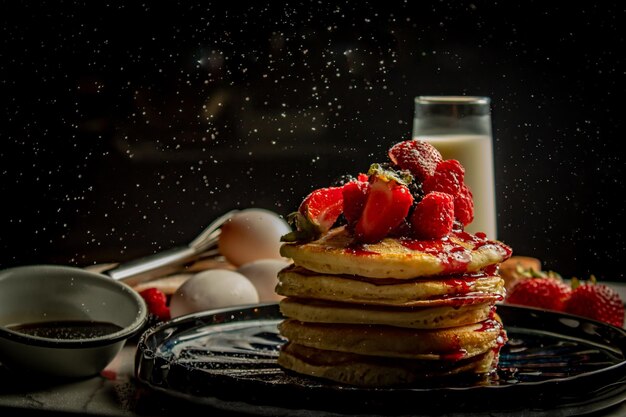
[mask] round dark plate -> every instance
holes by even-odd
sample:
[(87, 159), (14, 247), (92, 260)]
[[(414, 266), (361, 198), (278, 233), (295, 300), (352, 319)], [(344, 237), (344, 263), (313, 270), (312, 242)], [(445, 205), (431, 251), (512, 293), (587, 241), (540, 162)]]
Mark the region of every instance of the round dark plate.
[(613, 326), (575, 316), (522, 307), (499, 305), (497, 310), (503, 321), (510, 341), (503, 347), (497, 372), (488, 379), (450, 379), (445, 382), (389, 388), (359, 388), (285, 372), (276, 362), (279, 346), (285, 342), (278, 334), (277, 325), (283, 318), (276, 303), (219, 310), (182, 317), (146, 331), (139, 341), (135, 365), (138, 380), (152, 390), (224, 410), (261, 415), (325, 415), (344, 414), (379, 415), (419, 415), (562, 416), (581, 415), (606, 409), (626, 400), (626, 331)]

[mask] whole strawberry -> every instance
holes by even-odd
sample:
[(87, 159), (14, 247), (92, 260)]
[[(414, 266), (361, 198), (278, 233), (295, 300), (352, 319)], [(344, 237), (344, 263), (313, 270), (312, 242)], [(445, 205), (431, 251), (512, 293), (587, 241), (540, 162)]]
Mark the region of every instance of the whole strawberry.
[(518, 282), (507, 295), (505, 301), (510, 304), (514, 304), (559, 311), (563, 311), (566, 302), (570, 296), (571, 292), (571, 288), (561, 280), (549, 277), (538, 277), (536, 278), (529, 278)]
[(624, 305), (619, 295), (614, 289), (603, 284), (597, 284), (593, 275), (591, 280), (579, 285), (578, 280), (572, 279), (574, 289), (569, 299), (565, 305), (565, 312), (577, 315), (608, 323), (618, 327), (624, 327)]
[(434, 146), (427, 142), (422, 140), (408, 140), (396, 144), (388, 150), (388, 155), (391, 161), (402, 169), (411, 171), (409, 172), (420, 181), (423, 181), (434, 174), (437, 166), (442, 160), (441, 154)]
[(145, 301), (147, 305), (149, 312), (154, 315), (159, 319), (157, 320), (165, 321), (170, 319), (170, 310), (167, 304), (167, 296), (163, 292), (156, 288), (152, 287), (143, 290), (139, 293)]

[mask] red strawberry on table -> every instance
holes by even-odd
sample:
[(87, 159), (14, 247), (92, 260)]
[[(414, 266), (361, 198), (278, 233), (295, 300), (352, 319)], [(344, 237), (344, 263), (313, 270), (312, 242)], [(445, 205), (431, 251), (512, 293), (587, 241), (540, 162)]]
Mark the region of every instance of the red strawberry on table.
[(163, 292), (156, 288), (147, 288), (139, 293), (145, 301), (147, 306), (150, 313), (155, 315), (160, 321), (165, 321), (170, 319), (170, 310), (167, 304), (167, 296)]
[(570, 296), (571, 292), (571, 287), (559, 279), (550, 277), (535, 277), (533, 278), (528, 278), (518, 282), (507, 295), (505, 300), (507, 303), (559, 311), (563, 311), (566, 302)]
[(565, 312), (586, 317), (611, 324), (618, 327), (624, 327), (624, 305), (618, 293), (612, 288), (606, 285), (596, 283), (595, 279), (593, 275), (590, 281), (580, 284), (578, 280), (572, 279), (574, 290), (565, 305)]
[(442, 157), (440, 153), (434, 146), (427, 142), (422, 140), (408, 140), (396, 144), (388, 150), (388, 155), (392, 162), (400, 167), (401, 169), (410, 171), (412, 175), (421, 181), (423, 181), (434, 174), (438, 164), (442, 161)]
[(361, 214), (354, 228), (355, 237), (358, 242), (365, 243), (377, 242), (386, 236), (404, 220), (413, 202), (413, 198), (406, 184), (411, 181), (411, 177), (405, 178), (395, 171), (383, 169), (379, 164), (373, 164), (369, 171), (370, 179), (369, 191)]

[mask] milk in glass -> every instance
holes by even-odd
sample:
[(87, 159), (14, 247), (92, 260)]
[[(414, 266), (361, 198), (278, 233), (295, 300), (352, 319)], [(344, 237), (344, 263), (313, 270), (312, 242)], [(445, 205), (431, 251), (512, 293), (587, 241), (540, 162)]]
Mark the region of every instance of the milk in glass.
[(474, 209), (474, 220), (464, 228), (470, 233), (483, 232), (490, 238), (497, 239), (497, 231), (493, 150), (491, 127), (490, 99), (486, 97), (454, 96), (418, 96), (415, 100), (415, 111), (413, 127), (413, 138), (427, 141), (437, 148), (444, 159), (456, 159), (465, 167), (465, 182), (469, 187), (473, 195)]

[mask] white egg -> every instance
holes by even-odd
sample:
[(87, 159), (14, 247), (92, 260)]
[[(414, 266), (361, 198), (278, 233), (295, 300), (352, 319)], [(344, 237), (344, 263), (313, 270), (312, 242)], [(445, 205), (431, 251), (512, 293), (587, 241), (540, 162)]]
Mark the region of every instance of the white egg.
[(259, 297), (255, 287), (249, 279), (237, 272), (223, 269), (215, 269), (201, 272), (194, 275), (182, 284), (172, 296), (170, 302), (170, 312), (172, 317), (219, 308), (239, 305), (259, 303)]
[(282, 259), (279, 250), (281, 245), (280, 237), (292, 230), (286, 222), (274, 212), (264, 209), (252, 208), (243, 210), (237, 213), (222, 226), (218, 244), (218, 250), (225, 257), (227, 261), (236, 266), (240, 266), (246, 263), (265, 258)]
[(244, 264), (237, 269), (237, 271), (248, 278), (256, 288), (261, 302), (277, 301), (283, 298), (274, 291), (278, 282), (277, 273), (292, 263), (285, 260), (273, 259), (261, 259)]

